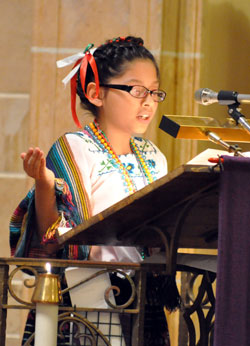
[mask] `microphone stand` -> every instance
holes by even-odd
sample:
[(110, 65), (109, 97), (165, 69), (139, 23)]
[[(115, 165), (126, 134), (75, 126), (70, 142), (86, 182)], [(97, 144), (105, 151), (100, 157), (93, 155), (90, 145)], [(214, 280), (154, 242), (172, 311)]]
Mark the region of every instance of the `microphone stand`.
[(219, 144), (225, 148), (229, 153), (234, 153), (234, 156), (239, 156), (244, 157), (244, 156), (241, 152), (241, 148), (237, 145), (230, 145), (221, 139), (216, 133), (209, 131), (204, 131), (205, 135), (207, 136), (209, 140), (217, 144)]
[(246, 131), (247, 130), (250, 134), (250, 126), (248, 122), (246, 121), (245, 116), (241, 113), (240, 112), (240, 108), (239, 110), (240, 103), (236, 102), (235, 103), (228, 105), (228, 114), (235, 120), (236, 124), (240, 123)]

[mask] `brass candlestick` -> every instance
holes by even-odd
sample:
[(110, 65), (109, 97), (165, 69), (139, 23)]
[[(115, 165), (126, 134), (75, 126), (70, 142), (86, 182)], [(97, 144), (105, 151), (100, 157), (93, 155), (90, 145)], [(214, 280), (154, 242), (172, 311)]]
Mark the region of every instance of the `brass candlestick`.
[(39, 274), (34, 292), (32, 298), (32, 302), (36, 304), (36, 310), (35, 333), (35, 346), (55, 346), (57, 343), (58, 315), (58, 305), (62, 300), (61, 289), (60, 285), (59, 276), (51, 273), (51, 266), (48, 262), (46, 265), (47, 273), (43, 274)]

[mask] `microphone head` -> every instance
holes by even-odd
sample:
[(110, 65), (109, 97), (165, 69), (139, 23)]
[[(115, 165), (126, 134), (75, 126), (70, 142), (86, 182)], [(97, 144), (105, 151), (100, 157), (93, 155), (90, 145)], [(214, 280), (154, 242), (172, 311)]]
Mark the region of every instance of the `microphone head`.
[(195, 101), (203, 105), (209, 105), (213, 103), (218, 102), (217, 97), (217, 93), (207, 88), (203, 88), (195, 91), (195, 96), (194, 94), (195, 100)]

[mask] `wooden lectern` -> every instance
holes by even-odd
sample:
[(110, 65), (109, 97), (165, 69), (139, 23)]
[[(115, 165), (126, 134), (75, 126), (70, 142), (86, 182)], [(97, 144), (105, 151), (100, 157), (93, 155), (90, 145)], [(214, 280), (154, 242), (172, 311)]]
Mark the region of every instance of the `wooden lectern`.
[[(219, 170), (215, 166), (199, 165), (183, 165), (155, 182), (138, 191), (134, 194), (107, 209), (78, 226), (63, 234), (58, 233), (58, 242), (62, 245), (66, 243), (73, 244), (126, 246), (160, 247), (166, 253), (166, 259), (164, 264), (141, 264), (141, 269), (144, 274), (141, 279), (145, 287), (145, 280), (146, 272), (154, 271), (170, 275), (175, 275), (177, 269), (177, 248), (194, 248), (217, 249), (218, 221), (218, 192)], [(137, 330), (133, 332), (133, 345), (143, 346), (143, 321), (145, 288), (144, 293), (140, 293), (139, 314), (134, 325)], [(204, 328), (200, 328), (200, 345), (207, 345), (208, 334), (203, 335)], [(195, 334), (189, 337), (190, 345), (195, 345)], [(143, 284), (139, 284), (139, 287), (143, 288)], [(182, 270), (186, 271), (185, 266)]]
[(218, 200), (218, 185), (219, 175), (218, 171), (214, 166), (200, 165), (183, 165), (160, 179), (140, 190), (67, 232), (63, 234), (57, 233), (58, 241), (61, 245), (65, 243), (76, 244), (99, 245), (128, 246), (163, 247), (167, 255), (167, 265), (166, 270), (168, 274), (174, 274), (177, 248), (198, 248), (213, 249), (217, 248)]

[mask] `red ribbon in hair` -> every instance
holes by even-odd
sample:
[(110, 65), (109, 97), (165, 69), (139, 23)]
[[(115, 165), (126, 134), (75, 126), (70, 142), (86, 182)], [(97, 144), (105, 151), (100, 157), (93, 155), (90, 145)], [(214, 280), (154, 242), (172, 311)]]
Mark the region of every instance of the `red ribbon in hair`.
[[(96, 93), (95, 98), (97, 98), (99, 94), (100, 85), (97, 66), (93, 55), (89, 52), (89, 50), (93, 45), (89, 44), (91, 45), (88, 45), (84, 52), (85, 56), (77, 61), (74, 66), (73, 68), (74, 68), (79, 64), (81, 63), (80, 68), (80, 77), (82, 89), (86, 98), (89, 99), (89, 98), (86, 93), (85, 86), (85, 82), (88, 64), (90, 64), (91, 67), (94, 75), (94, 79), (96, 84)], [(77, 72), (71, 79), (71, 110), (73, 119), (78, 128), (82, 128), (81, 123), (80, 123), (76, 113), (76, 92), (77, 86), (76, 88), (77, 80)]]

